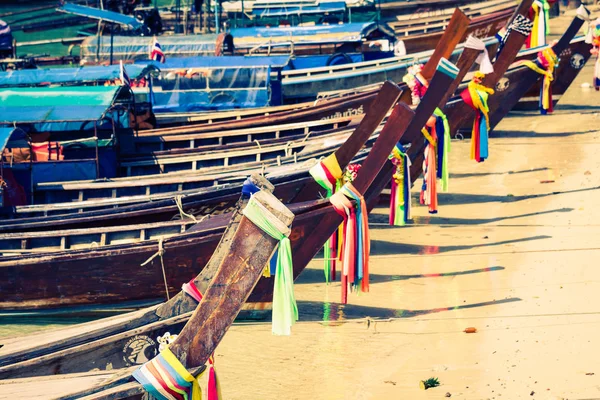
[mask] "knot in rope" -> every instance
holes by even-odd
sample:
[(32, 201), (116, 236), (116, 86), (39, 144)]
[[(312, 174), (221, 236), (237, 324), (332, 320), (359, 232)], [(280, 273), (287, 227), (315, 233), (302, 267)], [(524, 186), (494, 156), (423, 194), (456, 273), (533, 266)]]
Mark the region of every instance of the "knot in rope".
[(167, 280), (163, 256), (165, 254), (165, 250), (163, 246), (163, 242), (164, 238), (160, 237), (158, 241), (158, 248), (157, 252), (150, 257), (143, 263), (141, 265), (142, 267), (152, 262), (156, 257), (160, 257), (161, 264), (164, 283), (167, 301), (170, 299)]

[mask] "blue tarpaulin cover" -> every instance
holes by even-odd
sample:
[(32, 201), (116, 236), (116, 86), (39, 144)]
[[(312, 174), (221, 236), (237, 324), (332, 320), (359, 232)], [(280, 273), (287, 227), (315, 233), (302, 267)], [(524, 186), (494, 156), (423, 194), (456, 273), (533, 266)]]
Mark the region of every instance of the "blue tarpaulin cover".
[(293, 27), (268, 27), (237, 28), (230, 31), (234, 39), (235, 48), (242, 48), (251, 47), (261, 43), (293, 42), (296, 43), (335, 43), (360, 42), (376, 30), (380, 30), (391, 39), (394, 39), (393, 30), (386, 25), (373, 22), (366, 23), (352, 23), (332, 25), (299, 26)]
[(66, 3), (56, 9), (59, 11), (82, 16), (94, 19), (102, 20), (127, 26), (133, 29), (138, 29), (142, 27), (143, 23), (139, 21), (134, 17), (129, 16), (119, 13), (101, 9), (68, 3)]
[[(53, 84), (78, 83), (101, 82), (120, 78), (120, 65), (113, 65), (111, 66), (96, 66), (69, 68), (35, 69), (0, 72), (0, 87), (35, 86), (44, 83)], [(129, 77), (135, 79), (142, 77), (148, 72), (148, 64), (125, 65), (126, 71)], [(149, 68), (155, 69), (153, 66)]]
[[(153, 62), (155, 66), (162, 70), (184, 68), (244, 68), (263, 67), (282, 68), (286, 66), (290, 60), (290, 56), (283, 56), (214, 56), (175, 58), (167, 59), (166, 63)], [(144, 61), (145, 64), (150, 61)]]
[(289, 56), (240, 56), (210, 57), (177, 58), (168, 59), (165, 64), (156, 63), (161, 70), (159, 77), (152, 79), (153, 92), (152, 97), (153, 111), (158, 113), (165, 112), (182, 112), (223, 110), (239, 108), (258, 107), (271, 105), (272, 97), (270, 74), (273, 69), (280, 69), (289, 63)]
[(342, 12), (346, 11), (346, 2), (332, 2), (316, 5), (299, 5), (268, 8), (258, 7), (252, 9), (252, 15), (262, 18), (269, 17), (296, 15), (300, 15), (317, 14), (329, 12)]
[[(174, 57), (207, 56), (205, 55), (214, 56), (216, 48), (217, 35), (213, 34), (206, 35), (188, 35), (162, 36), (156, 37), (167, 59)], [(133, 60), (147, 60), (150, 56), (150, 51), (154, 41), (154, 37), (140, 37), (114, 36), (112, 45), (114, 60), (132, 61)], [(111, 40), (109, 36), (90, 36), (83, 41), (81, 45), (81, 50), (82, 64), (88, 61), (97, 61), (104, 62), (109, 60), (111, 48)]]
[(76, 86), (72, 87), (24, 88), (0, 89), (0, 123), (8, 124), (71, 121), (96, 121), (101, 119), (113, 104), (117, 96), (124, 87), (118, 86)]

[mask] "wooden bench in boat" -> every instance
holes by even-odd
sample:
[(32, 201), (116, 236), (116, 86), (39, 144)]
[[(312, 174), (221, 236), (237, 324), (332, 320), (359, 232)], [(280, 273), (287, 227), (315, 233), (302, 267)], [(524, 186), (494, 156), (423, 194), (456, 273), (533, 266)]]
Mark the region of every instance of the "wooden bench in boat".
[(203, 188), (207, 188), (224, 183), (241, 182), (252, 173), (269, 171), (268, 167), (287, 164), (292, 166), (291, 162), (300, 163), (308, 162), (314, 166), (315, 158), (323, 157), (329, 154), (337, 146), (331, 146), (298, 156), (284, 157), (278, 160), (258, 162), (244, 169), (238, 168), (233, 174), (230, 167), (224, 167), (222, 171), (213, 171), (213, 174), (179, 173), (162, 174), (133, 178), (119, 178), (109, 181), (86, 181), (74, 182), (40, 183), (35, 186), (35, 196), (36, 204), (47, 204), (57, 202), (78, 201), (136, 196), (149, 196), (153, 194), (168, 193)]
[(120, 163), (120, 167), (126, 177), (142, 176), (155, 173), (165, 174), (186, 171), (199, 171), (203, 173), (208, 173), (225, 167), (229, 167), (242, 169), (255, 166), (263, 161), (268, 163), (280, 165), (286, 161), (297, 160), (305, 150), (309, 152), (322, 146), (328, 146), (328, 143), (340, 143), (351, 134), (353, 130), (347, 130), (335, 131), (335, 134), (329, 135), (311, 140), (288, 141), (284, 143), (266, 146), (255, 144), (238, 149), (234, 149), (218, 152), (213, 151), (199, 152), (189, 151), (190, 154), (158, 155), (136, 159), (131, 161), (125, 160)]
[(121, 226), (40, 232), (18, 233), (0, 234), (0, 253), (5, 256), (11, 254), (30, 253), (85, 249), (92, 249), (112, 245), (135, 243), (151, 240), (160, 240), (183, 233), (191, 226), (195, 224), (195, 220), (182, 220), (130, 226)]
[(165, 135), (159, 132), (143, 133), (133, 138), (134, 147), (136, 154), (152, 151), (162, 151), (177, 148), (188, 148), (193, 149), (205, 145), (223, 145), (244, 142), (248, 143), (257, 142), (259, 146), (261, 140), (270, 139), (282, 139), (294, 135), (303, 135), (308, 138), (311, 133), (318, 131), (336, 129), (345, 127), (363, 115), (358, 114), (330, 119), (287, 124), (262, 126), (251, 128), (221, 132), (186, 133)]

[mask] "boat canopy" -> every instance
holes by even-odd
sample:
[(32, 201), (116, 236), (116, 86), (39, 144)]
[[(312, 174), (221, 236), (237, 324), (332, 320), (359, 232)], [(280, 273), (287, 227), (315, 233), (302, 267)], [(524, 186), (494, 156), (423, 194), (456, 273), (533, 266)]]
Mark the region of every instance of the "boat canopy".
[[(221, 4), (224, 12), (243, 12), (247, 13), (249, 10), (275, 8), (285, 8), (289, 10), (295, 7), (302, 6), (304, 10), (311, 6), (314, 7), (320, 6), (329, 7), (329, 4), (335, 3), (337, 4), (341, 3), (347, 8), (362, 6), (366, 6), (371, 7), (375, 5), (375, 0), (346, 0), (341, 2), (338, 0), (281, 0), (274, 1), (268, 0), (246, 0), (242, 1), (238, 0), (233, 1), (223, 1)], [(326, 7), (323, 11), (328, 11)], [(242, 4), (245, 7), (242, 9)]]
[(166, 64), (157, 64), (161, 69), (159, 76), (151, 79), (150, 101), (154, 112), (183, 112), (224, 110), (240, 108), (257, 107), (280, 104), (282, 96), (279, 79), (272, 80), (272, 72), (279, 72), (289, 61), (289, 56), (241, 56), (219, 57), (205, 57), (175, 58), (167, 59)]
[[(225, 46), (231, 39), (227, 35), (220, 37), (214, 34), (209, 34), (205, 35), (191, 35), (159, 36), (157, 39), (166, 58), (175, 57), (217, 55), (217, 41), (223, 40)], [(112, 50), (114, 60), (132, 61), (149, 59), (152, 45), (154, 41), (154, 37), (141, 37), (113, 36)], [(97, 62), (101, 63), (108, 62), (111, 52), (111, 40), (109, 36), (90, 36), (83, 41), (81, 47), (81, 64)]]
[(263, 27), (241, 28), (232, 29), (230, 33), (234, 37), (235, 48), (245, 48), (254, 47), (261, 44), (294, 43), (299, 44), (352, 43), (359, 43), (368, 40), (386, 38), (392, 42), (395, 41), (393, 31), (388, 25), (374, 22), (366, 23), (352, 23), (332, 25), (323, 25), (288, 27)]
[[(16, 70), (5, 72), (0, 72), (0, 87), (36, 86), (45, 85), (65, 84), (78, 85), (93, 83), (102, 83), (120, 78), (120, 65), (113, 65), (111, 66), (92, 66), (69, 68), (36, 69), (24, 70)], [(152, 71), (158, 70), (156, 67), (150, 64), (131, 64), (125, 66), (128, 76), (133, 79), (138, 79), (147, 75)]]
[(133, 30), (137, 30), (142, 28), (144, 24), (134, 17), (111, 11), (69, 3), (66, 3), (57, 8), (57, 11), (87, 17), (91, 19), (95, 19), (123, 25)]
[(290, 56), (285, 55), (283, 56), (233, 56), (223, 57), (215, 56), (195, 57), (175, 58), (167, 59), (166, 63), (153, 62), (153, 65), (162, 70), (184, 68), (205, 68), (209, 69), (224, 68), (249, 68), (260, 67), (283, 68), (290, 62)]
[(343, 2), (331, 2), (316, 4), (290, 4), (289, 6), (283, 5), (279, 7), (266, 7), (262, 4), (258, 7), (253, 7), (251, 13), (253, 17), (262, 18), (297, 15), (299, 16), (303, 15), (341, 12), (345, 12), (347, 8), (346, 3), (342, 1)]
[(79, 86), (73, 87), (12, 88), (0, 90), (0, 124), (7, 124), (11, 126), (22, 124), (45, 124), (44, 130), (64, 130), (58, 123), (55, 129), (48, 128), (45, 123), (56, 123), (90, 121), (98, 121), (104, 118), (115, 106), (118, 99), (128, 101), (132, 95), (128, 88), (121, 86)]

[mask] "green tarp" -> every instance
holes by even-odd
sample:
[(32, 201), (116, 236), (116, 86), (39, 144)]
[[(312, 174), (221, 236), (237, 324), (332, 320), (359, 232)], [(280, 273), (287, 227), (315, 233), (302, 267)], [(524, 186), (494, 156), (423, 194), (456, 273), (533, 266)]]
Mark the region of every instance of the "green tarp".
[(29, 88), (0, 89), (0, 123), (9, 124), (72, 121), (96, 121), (101, 119), (113, 104), (118, 94), (123, 88), (119, 86), (74, 86), (69, 87)]

